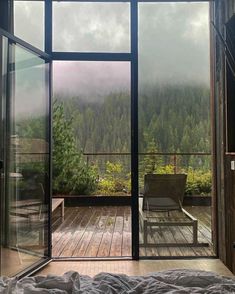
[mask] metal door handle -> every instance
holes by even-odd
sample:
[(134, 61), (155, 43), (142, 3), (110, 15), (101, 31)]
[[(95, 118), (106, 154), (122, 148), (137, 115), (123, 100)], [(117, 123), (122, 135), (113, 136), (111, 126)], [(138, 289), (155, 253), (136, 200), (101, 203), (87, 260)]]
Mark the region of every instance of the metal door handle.
[(0, 169), (4, 168), (3, 167), (3, 160), (0, 160)]

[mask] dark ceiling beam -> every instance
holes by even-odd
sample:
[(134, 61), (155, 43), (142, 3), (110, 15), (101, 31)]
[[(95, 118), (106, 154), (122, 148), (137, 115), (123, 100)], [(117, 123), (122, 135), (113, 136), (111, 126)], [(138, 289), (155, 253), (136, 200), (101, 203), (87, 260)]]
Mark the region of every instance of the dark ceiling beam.
[(0, 28), (1, 28), (11, 33), (13, 33), (13, 0), (1, 0), (0, 3)]

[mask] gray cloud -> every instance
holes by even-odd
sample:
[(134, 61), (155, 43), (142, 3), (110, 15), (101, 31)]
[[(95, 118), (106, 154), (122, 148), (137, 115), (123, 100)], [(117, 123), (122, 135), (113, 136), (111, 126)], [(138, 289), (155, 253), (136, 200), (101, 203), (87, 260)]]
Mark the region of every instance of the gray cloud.
[(99, 51), (110, 52), (130, 52), (130, 7), (129, 3), (84, 3), (80, 2), (76, 3), (55, 2), (53, 5), (53, 46), (55, 51), (70, 51), (93, 52)]
[[(139, 81), (141, 87), (162, 83), (178, 83), (209, 84), (209, 3), (175, 3), (139, 3)], [(130, 48), (130, 19), (129, 3), (73, 3), (69, 3), (54, 2), (53, 6), (54, 28), (54, 49), (58, 50), (111, 52), (128, 52)], [(54, 78), (55, 92), (70, 92), (93, 98), (97, 95), (99, 97), (111, 91), (118, 91), (124, 89), (129, 89), (130, 75), (129, 63), (68, 62), (55, 63), (54, 70)], [(43, 3), (25, 1), (16, 3), (15, 15), (16, 19), (16, 33), (23, 38), (36, 45), (43, 44), (38, 40), (43, 40), (43, 15), (42, 11)]]
[(81, 61), (75, 62), (71, 61), (67, 62), (62, 62), (58, 61), (53, 63), (54, 90), (56, 94), (60, 93), (66, 96), (66, 94), (71, 94), (83, 98), (91, 100), (95, 100), (99, 99), (101, 101), (105, 95), (107, 95), (111, 92), (118, 92), (123, 91), (130, 92), (130, 62), (91, 62)]
[(178, 4), (168, 3), (155, 4), (149, 3), (139, 4), (139, 62), (140, 68), (139, 75), (141, 84), (166, 83), (184, 83), (182, 82), (209, 84), (209, 12), (208, 3), (176, 3)]
[(14, 111), (12, 107), (12, 112), (16, 120), (26, 119), (32, 117), (39, 117), (43, 115), (48, 114), (48, 92), (46, 88), (46, 75), (48, 72), (48, 64), (45, 64), (43, 60), (39, 58), (27, 51), (18, 46), (14, 46), (14, 51), (15, 55), (14, 66), (12, 69), (11, 76), (13, 80), (12, 85), (12, 102), (14, 106)]
[(14, 6), (14, 34), (22, 39), (27, 42), (43, 50), (44, 50), (44, 1), (15, 1)]

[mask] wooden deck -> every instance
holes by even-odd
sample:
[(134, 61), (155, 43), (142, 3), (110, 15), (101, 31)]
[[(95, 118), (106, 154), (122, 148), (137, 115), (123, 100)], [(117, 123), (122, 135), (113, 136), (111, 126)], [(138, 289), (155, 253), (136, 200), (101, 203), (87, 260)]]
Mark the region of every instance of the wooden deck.
[[(53, 213), (53, 227), (52, 225), (53, 235), (52, 239), (53, 247), (53, 257), (88, 257), (92, 258), (97, 257), (126, 257), (131, 256), (131, 214), (130, 207), (126, 206), (107, 206), (105, 207), (65, 207), (65, 215), (63, 220), (58, 212)], [(148, 248), (140, 247), (140, 256), (210, 256), (214, 255), (213, 251), (211, 246), (207, 247), (176, 247), (152, 247)], [(192, 234), (191, 228), (187, 227), (165, 227), (154, 231), (149, 237), (151, 243), (172, 242), (178, 243), (187, 242), (191, 242)], [(210, 207), (185, 207), (191, 214), (199, 220), (198, 229), (198, 234), (199, 242), (207, 242), (211, 245), (210, 212)], [(140, 242), (142, 241), (143, 235), (140, 230)]]

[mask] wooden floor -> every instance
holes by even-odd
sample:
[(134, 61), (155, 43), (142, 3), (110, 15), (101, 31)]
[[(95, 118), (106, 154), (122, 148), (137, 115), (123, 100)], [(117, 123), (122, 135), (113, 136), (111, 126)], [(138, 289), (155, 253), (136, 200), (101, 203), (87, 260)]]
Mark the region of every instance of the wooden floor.
[(231, 272), (227, 268), (220, 260), (216, 259), (195, 259), (193, 260), (157, 260), (125, 261), (126, 260), (118, 261), (53, 261), (40, 271), (35, 274), (38, 275), (43, 275), (52, 274), (61, 275), (66, 272), (71, 270), (76, 271), (84, 275), (94, 276), (100, 272), (104, 272), (119, 273), (130, 275), (142, 275), (147, 274), (153, 272), (172, 269), (177, 269), (181, 268), (186, 269), (205, 270), (215, 272), (222, 275), (229, 276), (233, 276)]
[(39, 259), (38, 257), (34, 255), (28, 254), (15, 250), (7, 248), (1, 248), (1, 275), (4, 276), (13, 276), (18, 273), (24, 270), (28, 267), (29, 267), (38, 261)]
[[(104, 207), (66, 207), (64, 221), (60, 216), (59, 211), (53, 214), (53, 223), (52, 227), (53, 233), (52, 239), (53, 249), (53, 257), (88, 257), (92, 258), (119, 257), (126, 257), (131, 256), (131, 214), (130, 207), (121, 207), (108, 206)], [(162, 247), (140, 248), (140, 256), (172, 256), (203, 256), (201, 257), (214, 255), (211, 246), (205, 247), (176, 247)], [(174, 227), (168, 228), (165, 227), (148, 237), (153, 239), (149, 241), (154, 243), (168, 242), (191, 242), (192, 236), (191, 228), (187, 227)], [(185, 207), (191, 214), (199, 220), (199, 227), (198, 234), (200, 242), (211, 244), (210, 213), (210, 207)], [(140, 243), (143, 238), (141, 231), (140, 233)]]

